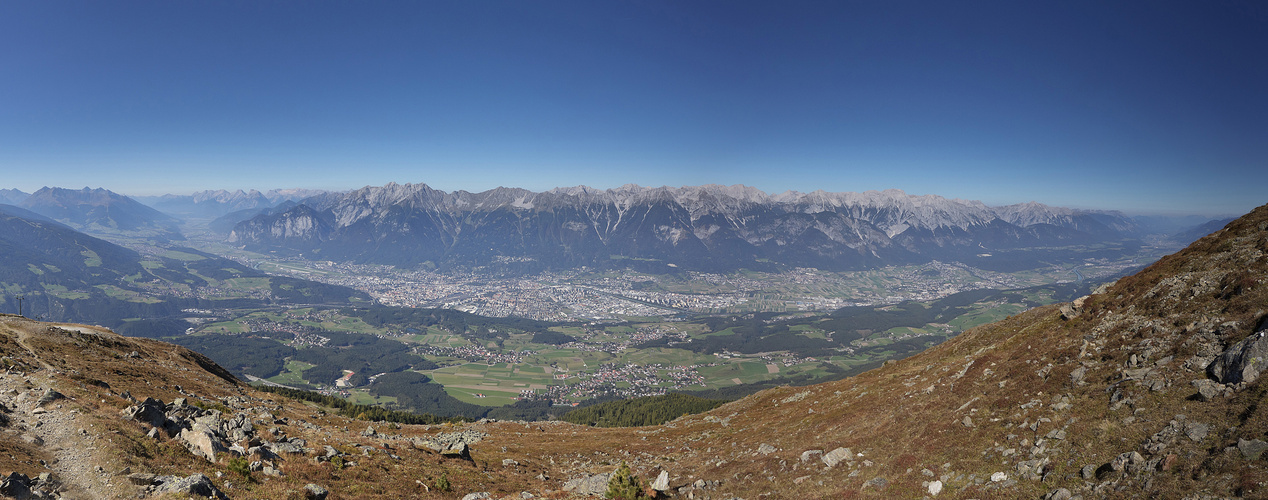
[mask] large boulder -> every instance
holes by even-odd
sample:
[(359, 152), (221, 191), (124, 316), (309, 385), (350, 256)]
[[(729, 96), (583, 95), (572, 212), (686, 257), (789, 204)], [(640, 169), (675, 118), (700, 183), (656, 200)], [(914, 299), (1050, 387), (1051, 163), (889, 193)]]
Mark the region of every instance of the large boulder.
[(153, 491), (159, 495), (167, 494), (186, 495), (193, 495), (228, 500), (227, 496), (215, 487), (210, 478), (200, 473), (196, 473), (185, 478), (173, 476), (160, 476), (155, 479), (159, 483), (152, 487)]
[(853, 456), (851, 450), (848, 448), (840, 447), (825, 454), (821, 457), (822, 461), (829, 467), (835, 467), (839, 462), (850, 460)]
[(145, 423), (157, 428), (164, 428), (167, 421), (165, 413), (165, 405), (162, 401), (147, 397), (144, 401), (136, 405), (128, 407), (122, 411), (124, 418)]
[(1208, 374), (1223, 384), (1252, 383), (1258, 378), (1261, 372), (1268, 364), (1268, 318), (1259, 325), (1257, 332), (1228, 348), (1207, 367)]
[(669, 488), (669, 479), (667, 471), (662, 470), (657, 477), (651, 484), (652, 489), (661, 492), (667, 491)]
[(178, 437), (192, 453), (215, 464), (217, 454), (229, 451), (215, 431), (202, 424), (202, 422), (194, 425), (192, 429), (185, 429), (181, 431)]
[(607, 492), (613, 473), (603, 473), (575, 479), (569, 481), (563, 486), (563, 490), (576, 494), (587, 495), (603, 495)]

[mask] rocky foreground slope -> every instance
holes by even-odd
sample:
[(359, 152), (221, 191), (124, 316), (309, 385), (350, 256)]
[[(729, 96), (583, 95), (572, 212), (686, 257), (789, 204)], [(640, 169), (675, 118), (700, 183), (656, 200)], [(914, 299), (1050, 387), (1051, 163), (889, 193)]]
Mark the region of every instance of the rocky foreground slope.
[(1075, 303), (1036, 309), (965, 333), (923, 353), (843, 381), (766, 391), (708, 412), (645, 428), (596, 429), (555, 422), (484, 422), (453, 426), (419, 426), (372, 423), (335, 416), (320, 407), (251, 389), (196, 353), (156, 341), (121, 337), (101, 328), (36, 322), (13, 316), (0, 317), (0, 415), (0, 473), (9, 474), (0, 488), (6, 495), (78, 498), (138, 497), (169, 492), (233, 498), (566, 498), (603, 490), (609, 475), (623, 462), (662, 494), (683, 498), (1139, 498), (1263, 497), (1268, 474), (1268, 409), (1260, 371), (1268, 353), (1268, 207), (1262, 207), (1184, 250)]

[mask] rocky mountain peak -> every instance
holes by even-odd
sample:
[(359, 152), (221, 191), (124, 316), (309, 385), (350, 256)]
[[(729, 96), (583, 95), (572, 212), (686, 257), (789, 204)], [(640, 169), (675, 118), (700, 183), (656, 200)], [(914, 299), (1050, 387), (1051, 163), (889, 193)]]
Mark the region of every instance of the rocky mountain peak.
[[(954, 200), (934, 195), (909, 195), (900, 190), (870, 191), (862, 193), (788, 192), (772, 196), (750, 186), (643, 187), (631, 184), (604, 191), (584, 186), (555, 189), (541, 193), (506, 186), (478, 193), (437, 191), (423, 184), (368, 186), (346, 194), (328, 193), (303, 200), (330, 225), (330, 237), (321, 239), (320, 249), (310, 246), (314, 239), (273, 237), (293, 233), (288, 230), (235, 230), (241, 244), (263, 250), (318, 251), (333, 258), (411, 266), (428, 261), (441, 265), (485, 265), (501, 256), (548, 266), (611, 266), (611, 255), (634, 257), (641, 260), (622, 259), (622, 265), (643, 262), (655, 269), (734, 270), (742, 267), (761, 268), (761, 262), (830, 269), (856, 269), (879, 265), (939, 260), (954, 261), (1030, 245), (1066, 246), (1072, 243), (1115, 242), (1130, 236), (1118, 228), (1131, 226), (1107, 213), (1047, 222), (1050, 227), (1035, 231), (1002, 220), (997, 212), (978, 201)], [(249, 224), (260, 227), (281, 223), (281, 214), (263, 214)], [(388, 245), (363, 246), (366, 236)], [(1034, 219), (1014, 217), (1020, 223)]]

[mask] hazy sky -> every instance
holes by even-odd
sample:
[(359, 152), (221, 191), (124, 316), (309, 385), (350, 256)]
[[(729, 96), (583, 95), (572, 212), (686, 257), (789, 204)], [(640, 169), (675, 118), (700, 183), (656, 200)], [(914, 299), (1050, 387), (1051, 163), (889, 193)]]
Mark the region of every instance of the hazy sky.
[(1036, 200), (1047, 204), (1147, 212), (1242, 213), (1268, 200), (1268, 2), (874, 1), (446, 1), (442, 2), (250, 1), (50, 1), (0, 2), (0, 188), (102, 187), (126, 194), (182, 193), (221, 188), (352, 188), (396, 182), (424, 182), (438, 189), (479, 191), (501, 185), (540, 190), (558, 186), (745, 184), (767, 191), (859, 191), (888, 188), (1003, 204)]

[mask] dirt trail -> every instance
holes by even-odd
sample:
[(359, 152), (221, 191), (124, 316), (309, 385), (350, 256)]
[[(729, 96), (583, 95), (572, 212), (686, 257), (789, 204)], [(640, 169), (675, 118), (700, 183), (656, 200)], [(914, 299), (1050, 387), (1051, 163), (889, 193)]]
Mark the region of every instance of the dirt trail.
[(11, 410), (9, 431), (19, 434), (21, 439), (36, 445), (50, 457), (45, 466), (55, 480), (61, 483), (64, 496), (68, 498), (112, 498), (121, 479), (106, 450), (113, 445), (108, 438), (99, 437), (91, 428), (91, 423), (76, 408), (76, 402), (69, 399), (58, 399), (42, 405), (37, 404), (50, 388), (57, 390), (57, 386), (42, 373), (26, 374), (12, 373), (0, 374), (0, 402)]
[[(29, 366), (38, 364), (41, 368), (33, 372), (10, 370), (0, 373), (0, 404), (12, 411), (8, 415), (10, 423), (6, 431), (37, 447), (48, 457), (43, 466), (61, 486), (60, 490), (65, 498), (115, 498), (120, 490), (120, 481), (124, 481), (107, 451), (113, 445), (108, 437), (102, 437), (91, 428), (91, 420), (77, 410), (78, 402), (65, 396), (40, 404), (41, 400), (50, 390), (66, 393), (59, 385), (57, 378), (61, 374), (39, 355), (39, 350), (31, 348), (30, 341), (36, 333), (13, 321), (26, 322), (30, 320), (6, 317), (1, 327), (27, 352), (16, 356)], [(90, 329), (80, 328), (82, 333), (101, 334)]]

